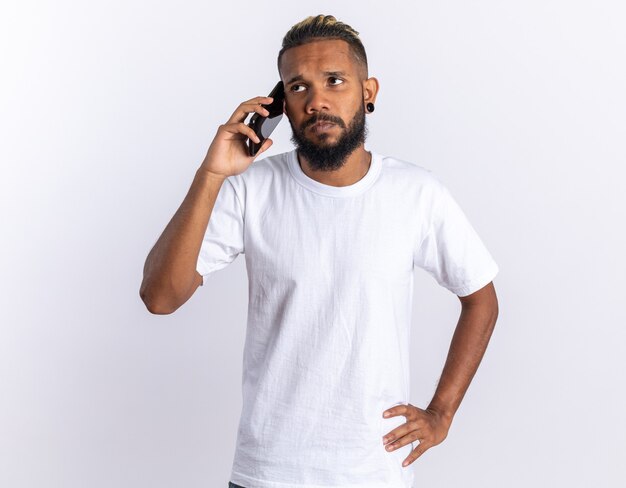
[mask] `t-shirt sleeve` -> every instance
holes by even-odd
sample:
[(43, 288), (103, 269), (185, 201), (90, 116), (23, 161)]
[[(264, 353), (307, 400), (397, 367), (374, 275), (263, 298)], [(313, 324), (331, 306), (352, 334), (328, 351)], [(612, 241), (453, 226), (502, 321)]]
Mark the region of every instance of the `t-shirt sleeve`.
[(215, 202), (201, 246), (197, 262), (196, 269), (202, 276), (204, 284), (208, 275), (213, 272), (222, 269), (232, 262), (240, 253), (244, 253), (244, 217), (243, 208), (229, 176), (223, 182)]
[(492, 281), (499, 271), (498, 266), (464, 213), (447, 188), (439, 180), (435, 180), (435, 188), (430, 227), (414, 254), (414, 265), (427, 271), (439, 284), (460, 297), (466, 296), (480, 289)]

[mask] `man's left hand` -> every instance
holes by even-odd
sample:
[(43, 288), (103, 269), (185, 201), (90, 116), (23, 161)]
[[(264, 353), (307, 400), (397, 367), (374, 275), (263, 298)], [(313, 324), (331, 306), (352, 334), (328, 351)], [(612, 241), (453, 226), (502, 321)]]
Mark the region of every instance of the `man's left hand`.
[[(425, 452), (429, 448), (439, 444), (446, 438), (451, 422), (451, 418), (438, 411), (431, 408), (424, 410), (410, 404), (395, 406), (383, 412), (385, 419), (400, 415), (406, 416), (407, 422), (397, 427), (383, 437), (383, 443), (389, 452), (417, 440), (419, 444), (402, 463), (404, 467), (409, 465)], [(386, 412), (390, 415), (385, 416)]]

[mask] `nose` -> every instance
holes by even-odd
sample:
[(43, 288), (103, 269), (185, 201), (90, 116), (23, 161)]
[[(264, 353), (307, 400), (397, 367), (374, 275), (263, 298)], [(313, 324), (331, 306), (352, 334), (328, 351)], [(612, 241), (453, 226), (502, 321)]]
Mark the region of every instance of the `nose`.
[(314, 112), (329, 111), (330, 107), (329, 103), (322, 90), (312, 87), (310, 87), (306, 103), (305, 109), (308, 114), (310, 114)]

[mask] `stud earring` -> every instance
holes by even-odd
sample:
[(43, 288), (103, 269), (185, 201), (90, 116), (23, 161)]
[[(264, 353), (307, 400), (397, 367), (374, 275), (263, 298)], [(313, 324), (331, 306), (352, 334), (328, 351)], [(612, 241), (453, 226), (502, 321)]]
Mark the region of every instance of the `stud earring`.
[(375, 108), (373, 103), (369, 102), (366, 107), (367, 107), (367, 111), (369, 112), (373, 112)]

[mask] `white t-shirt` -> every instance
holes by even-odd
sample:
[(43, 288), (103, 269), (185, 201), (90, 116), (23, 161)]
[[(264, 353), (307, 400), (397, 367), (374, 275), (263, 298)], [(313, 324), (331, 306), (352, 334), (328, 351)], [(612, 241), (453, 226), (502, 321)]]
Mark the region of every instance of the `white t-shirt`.
[(403, 415), (384, 419), (381, 412), (395, 405), (409, 403), (410, 384), (409, 355), (414, 267), (424, 268), (439, 284), (459, 296), (468, 295), (490, 283), (498, 272), (498, 267), (467, 218), (442, 182), (422, 166), (373, 152), (368, 174), (351, 186), (337, 187), (320, 183), (303, 173), (294, 150), (253, 162), (245, 172), (225, 180), (218, 195), (200, 251), (196, 269), (203, 277), (230, 264), (240, 252), (245, 254), (249, 285), (248, 319), (243, 361), (243, 403), (230, 481), (248, 488), (411, 488), (415, 462), (404, 468), (401, 464), (418, 442), (387, 452), (381, 437), (407, 421)]

